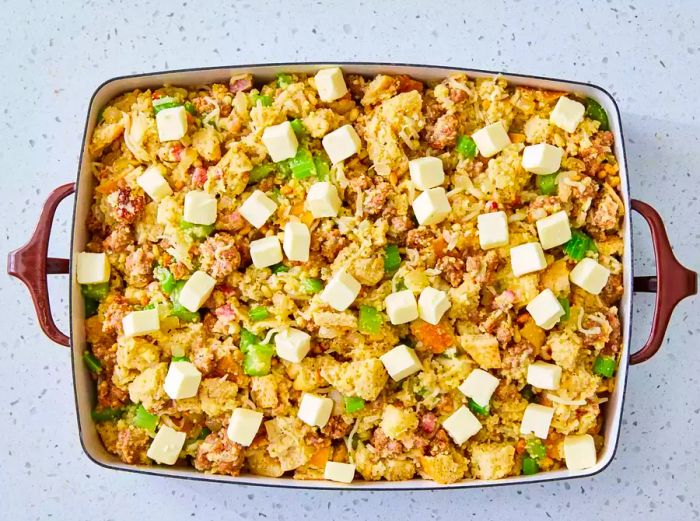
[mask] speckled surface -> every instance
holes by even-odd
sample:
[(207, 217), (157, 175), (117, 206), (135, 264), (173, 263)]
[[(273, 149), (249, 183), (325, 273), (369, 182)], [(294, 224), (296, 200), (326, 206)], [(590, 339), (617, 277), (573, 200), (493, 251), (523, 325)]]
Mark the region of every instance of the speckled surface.
[[(526, 2), (478, 2), (471, 6), (450, 3), (426, 11), (419, 1), (314, 3), (313, 14), (298, 1), (266, 3), (257, 1), (195, 6), (195, 2), (1, 2), (0, 63), (4, 75), (0, 85), (0, 160), (4, 202), (0, 207), (0, 251), (19, 246), (30, 234), (41, 203), (52, 187), (74, 179), (87, 101), (98, 83), (114, 75), (172, 68), (302, 60), (340, 60), (422, 62), (532, 73), (599, 83), (614, 94), (622, 110), (633, 196), (653, 203), (664, 216), (677, 255), (693, 269), (700, 268), (698, 184), (700, 180), (700, 106), (697, 102), (700, 67), (700, 35), (697, 2), (676, 2), (672, 9), (655, 2), (595, 3), (558, 1), (552, 9)], [(631, 369), (619, 450), (611, 466), (595, 478), (530, 486), (463, 491), (384, 493), (293, 491), (199, 483), (110, 472), (94, 465), (83, 455), (77, 436), (68, 351), (53, 345), (39, 333), (28, 295), (18, 281), (0, 277), (0, 293), (5, 309), (0, 316), (0, 392), (0, 436), (4, 442), (0, 454), (0, 519), (131, 519), (135, 518), (270, 519), (495, 518), (499, 519), (568, 518), (622, 519), (638, 515), (646, 519), (696, 519), (700, 510), (700, 316), (692, 310), (697, 300), (680, 304), (662, 350), (653, 360)], [(639, 275), (653, 271), (650, 241), (640, 219), (635, 217), (635, 265)], [(639, 345), (647, 335), (652, 296), (637, 296), (633, 341)], [(67, 251), (68, 203), (59, 210), (50, 254), (58, 256)], [(56, 313), (65, 326), (66, 282), (59, 279), (50, 281)]]

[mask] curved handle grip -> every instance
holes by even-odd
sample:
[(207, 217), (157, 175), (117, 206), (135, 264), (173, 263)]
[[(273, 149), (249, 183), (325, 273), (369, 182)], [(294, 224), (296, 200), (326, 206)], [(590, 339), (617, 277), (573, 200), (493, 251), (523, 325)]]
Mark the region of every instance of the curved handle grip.
[(656, 276), (634, 277), (634, 292), (651, 292), (656, 293), (655, 306), (650, 335), (642, 348), (630, 356), (630, 364), (636, 364), (646, 361), (656, 353), (662, 344), (669, 321), (675, 306), (683, 299), (697, 293), (697, 273), (686, 268), (678, 262), (674, 255), (661, 217), (655, 209), (646, 203), (638, 200), (632, 200), (632, 209), (640, 213), (647, 222), (650, 228), (656, 261)]
[(36, 227), (33, 234), (27, 243), (20, 248), (9, 253), (7, 270), (9, 275), (16, 277), (25, 283), (28, 288), (34, 304), (40, 326), (43, 331), (51, 340), (66, 347), (70, 345), (69, 337), (59, 330), (52, 317), (47, 286), (47, 274), (69, 274), (69, 259), (47, 258), (49, 239), (54, 216), (58, 205), (63, 199), (75, 191), (75, 183), (69, 183), (59, 187), (50, 194), (43, 207)]

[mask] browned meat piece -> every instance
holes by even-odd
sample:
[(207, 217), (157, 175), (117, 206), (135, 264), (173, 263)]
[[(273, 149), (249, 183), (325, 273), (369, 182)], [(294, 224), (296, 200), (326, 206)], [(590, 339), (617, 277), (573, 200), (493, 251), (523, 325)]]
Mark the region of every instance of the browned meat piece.
[(496, 331), (496, 337), (499, 342), (502, 346), (506, 345), (512, 340), (513, 336), (513, 326), (504, 321), (500, 323)]
[(189, 268), (180, 262), (173, 262), (168, 267), (171, 272), (176, 280), (181, 280), (186, 278), (189, 276), (190, 272)]
[(442, 278), (448, 282), (453, 287), (457, 287), (463, 282), (465, 273), (465, 263), (462, 259), (448, 255), (445, 255), (437, 260), (435, 267), (441, 271)]
[(125, 429), (119, 431), (116, 446), (116, 451), (119, 458), (126, 463), (133, 464), (148, 464), (147, 452), (152, 440), (146, 430), (130, 426)]
[(466, 257), (466, 271), (474, 276), (476, 282), (480, 284), (487, 284), (492, 282), (498, 269), (499, 261), (498, 254), (492, 250), (482, 254), (481, 253)]
[(191, 347), (192, 351), (192, 362), (203, 375), (209, 375), (215, 368), (215, 356), (214, 349), (208, 345), (198, 344)]
[(406, 245), (408, 248), (423, 249), (432, 246), (435, 239), (436, 238), (434, 232), (430, 229), (423, 226), (409, 230), (406, 237)]
[(236, 239), (233, 235), (226, 233), (217, 233), (204, 240), (200, 247), (200, 268), (209, 274), (219, 282), (239, 267), (241, 262), (241, 256), (236, 246)]
[(419, 424), (420, 428), (426, 436), (430, 436), (434, 435), (437, 431), (438, 425), (438, 418), (432, 411), (428, 411), (421, 416)]
[(129, 285), (137, 287), (143, 287), (147, 286), (149, 282), (153, 280), (152, 274), (153, 266), (155, 260), (153, 255), (150, 250), (145, 247), (140, 247), (128, 255), (125, 262), (125, 276)]
[(449, 90), (449, 95), (452, 102), (458, 103), (464, 101), (468, 98), (468, 93), (461, 89), (451, 88)]
[(352, 424), (344, 422), (341, 416), (331, 416), (327, 424), (321, 430), (322, 433), (327, 436), (334, 440), (343, 438), (350, 431)]
[(134, 241), (132, 230), (130, 226), (123, 225), (112, 229), (112, 230), (103, 242), (103, 247), (106, 253), (119, 253), (125, 251), (128, 246)]
[(585, 164), (584, 172), (591, 177), (595, 177), (601, 169), (603, 164), (607, 159), (607, 154), (611, 154), (611, 147), (614, 138), (610, 131), (596, 133), (591, 140), (591, 147), (579, 151), (579, 156)]
[(237, 210), (227, 209), (229, 210), (223, 210), (219, 213), (215, 228), (228, 231), (237, 231), (243, 229), (246, 225), (247, 222)]
[(95, 215), (94, 211), (91, 211), (88, 215), (87, 222), (87, 226), (88, 230), (93, 237), (96, 236), (102, 238), (104, 238), (107, 233), (107, 228), (100, 218)]
[(432, 148), (439, 150), (455, 146), (457, 137), (458, 121), (457, 117), (452, 114), (446, 114), (438, 118), (432, 130), (427, 137), (427, 141)]
[(594, 202), (592, 210), (588, 215), (588, 223), (593, 226), (602, 231), (606, 231), (615, 230), (618, 226), (618, 211), (619, 209), (617, 201), (609, 194), (603, 192), (603, 195)]
[(385, 434), (381, 427), (377, 427), (373, 432), (370, 441), (371, 445), (375, 448), (382, 457), (386, 457), (399, 455), (403, 450), (402, 444), (398, 441), (390, 438)]
[(199, 96), (192, 99), (191, 101), (195, 108), (198, 114), (207, 114), (215, 109), (215, 105), (208, 100), (205, 96)]
[(427, 452), (432, 456), (435, 456), (439, 454), (446, 453), (449, 451), (450, 444), (450, 440), (448, 434), (443, 428), (440, 428), (430, 442), (427, 448)]
[(118, 188), (117, 205), (114, 211), (115, 213), (115, 219), (121, 223), (130, 224), (134, 223), (143, 211), (147, 202), (145, 196), (132, 194), (130, 188), (126, 187)]
[(194, 461), (195, 468), (201, 471), (206, 471), (218, 474), (225, 474), (233, 476), (239, 475), (243, 466), (245, 461), (244, 450), (242, 446), (229, 440), (225, 428), (221, 428), (220, 430), (207, 436), (198, 449)]
[(394, 216), (390, 217), (389, 222), (388, 236), (396, 240), (400, 243), (404, 243), (407, 238), (407, 234), (414, 226), (413, 220), (407, 214), (402, 216)]
[(253, 79), (252, 74), (240, 74), (232, 77), (229, 82), (229, 91), (235, 94), (240, 91), (244, 92), (250, 90), (253, 86)]
[(108, 334), (111, 333), (117, 334), (121, 333), (122, 327), (122, 318), (131, 311), (131, 308), (123, 296), (116, 294), (107, 297), (102, 306), (104, 310), (103, 314), (104, 314), (102, 326), (104, 332)]
[(122, 390), (115, 386), (112, 380), (112, 372), (108, 368), (103, 366), (102, 372), (97, 385), (97, 400), (99, 405), (104, 408), (118, 408), (123, 406), (129, 402), (129, 397), (128, 392)]
[(316, 232), (312, 234), (311, 243), (311, 251), (318, 252), (323, 256), (326, 261), (333, 262), (341, 250), (348, 244), (348, 240), (340, 234), (339, 229), (333, 229), (328, 232)]
[(624, 289), (623, 284), (622, 274), (614, 274), (609, 277), (606, 285), (603, 289), (600, 295), (601, 300), (608, 306), (611, 306), (617, 303), (622, 297)]
[(536, 197), (530, 204), (528, 207), (528, 222), (533, 223), (537, 221), (561, 210), (561, 202), (558, 196), (545, 196), (541, 195)]
[(523, 340), (523, 341), (507, 347), (502, 357), (502, 365), (503, 369), (518, 369), (526, 367), (534, 358), (534, 347), (528, 342)]
[(370, 189), (365, 198), (363, 212), (371, 216), (379, 215), (387, 201), (388, 195), (392, 192), (392, 187), (390, 183), (382, 181), (377, 184), (374, 188)]
[(604, 349), (604, 351), (615, 353), (618, 353), (621, 347), (621, 326), (618, 314), (618, 307), (612, 307), (607, 313), (606, 317), (612, 329), (612, 331)]
[(397, 90), (399, 93), (408, 92), (414, 90), (422, 93), (424, 89), (423, 83), (419, 81), (414, 79), (407, 75), (398, 75), (394, 78), (399, 81)]

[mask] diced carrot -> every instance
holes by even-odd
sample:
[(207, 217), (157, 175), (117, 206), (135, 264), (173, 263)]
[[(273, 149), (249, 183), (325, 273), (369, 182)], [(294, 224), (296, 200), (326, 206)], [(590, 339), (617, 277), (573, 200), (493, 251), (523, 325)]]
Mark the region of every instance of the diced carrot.
[(328, 460), (330, 453), (330, 447), (322, 447), (315, 452), (311, 457), (309, 461), (310, 464), (318, 468), (325, 468), (326, 463)]
[(442, 324), (434, 325), (421, 321), (414, 328), (414, 333), (420, 341), (430, 349), (433, 353), (438, 354), (442, 353), (454, 343), (454, 338), (451, 332)]
[(526, 440), (522, 438), (521, 437), (516, 444), (516, 448), (515, 449), (517, 454), (522, 454), (525, 452), (526, 448)]
[(304, 204), (302, 203), (298, 203), (291, 207), (290, 213), (293, 215), (297, 216), (301, 216), (304, 211)]
[(96, 192), (106, 195), (114, 192), (117, 188), (119, 179), (115, 178), (112, 178), (104, 182), (103, 182), (95, 188)]
[(432, 242), (432, 247), (434, 252), (437, 257), (441, 257), (444, 256), (447, 245), (447, 243), (444, 238), (440, 236)]
[(521, 143), (525, 141), (525, 135), (521, 133), (509, 133), (510, 140), (514, 143)]

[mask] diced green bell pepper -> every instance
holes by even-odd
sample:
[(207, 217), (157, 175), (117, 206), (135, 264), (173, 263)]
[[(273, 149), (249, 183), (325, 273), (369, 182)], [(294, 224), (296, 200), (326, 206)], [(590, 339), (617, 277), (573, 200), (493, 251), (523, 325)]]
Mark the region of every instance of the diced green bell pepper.
[(600, 122), (599, 129), (605, 131), (609, 131), (609, 122), (607, 113), (599, 103), (595, 100), (591, 98), (587, 98), (585, 103), (586, 107), (585, 114), (588, 117), (592, 119)]
[(209, 236), (214, 230), (214, 225), (201, 225), (188, 222), (183, 219), (179, 224), (181, 229), (184, 231), (194, 239), (202, 240)]
[(154, 270), (153, 274), (155, 279), (160, 283), (161, 288), (163, 292), (169, 295), (175, 288), (177, 282), (174, 277), (172, 273), (166, 268), (162, 266), (157, 266)]
[(617, 363), (615, 359), (609, 356), (599, 355), (595, 360), (593, 368), (593, 372), (597, 374), (606, 378), (610, 378), (614, 375)]
[(539, 472), (539, 465), (535, 459), (530, 457), (524, 457), (522, 463), (522, 471), (523, 475), (531, 475), (535, 474)]
[(154, 432), (158, 424), (159, 416), (154, 414), (149, 413), (140, 403), (135, 412), (132, 422), (134, 426)]
[(267, 308), (263, 306), (257, 306), (249, 309), (249, 316), (250, 320), (254, 322), (267, 319), (270, 315), (270, 314)]
[(184, 286), (186, 281), (177, 281), (174, 288), (169, 296), (173, 305), (171, 312), (172, 315), (186, 322), (197, 322), (201, 319), (199, 311), (193, 312), (184, 307), (179, 301), (179, 296), (181, 291)]
[(583, 259), (588, 251), (598, 251), (592, 238), (585, 233), (579, 230), (572, 230), (572, 237), (563, 247), (563, 252), (573, 260), (577, 262)]
[(123, 408), (104, 408), (100, 409), (93, 409), (91, 413), (92, 420), (98, 423), (115, 420), (121, 417), (125, 412)]
[(472, 158), (476, 156), (478, 151), (476, 144), (472, 138), (468, 136), (464, 135), (460, 135), (457, 139), (455, 149), (461, 156), (465, 157)]
[(557, 177), (559, 172), (546, 175), (536, 175), (536, 183), (539, 190), (541, 194), (546, 195), (552, 195), (556, 193), (558, 188)]
[(323, 284), (321, 280), (317, 278), (303, 278), (301, 281), (301, 286), (302, 290), (306, 293), (313, 294), (320, 292), (323, 288)]
[(534, 438), (526, 441), (526, 449), (529, 455), (536, 460), (538, 460), (546, 456), (546, 449), (542, 441), (538, 438)]
[(271, 360), (275, 350), (268, 344), (261, 344), (257, 343), (250, 346), (245, 354), (244, 362), (243, 366), (245, 374), (252, 376), (264, 376), (270, 373), (271, 367)]
[(398, 246), (395, 244), (387, 244), (385, 248), (384, 257), (384, 271), (387, 273), (394, 273), (400, 267), (401, 261), (401, 255)]
[(344, 396), (344, 403), (346, 412), (351, 414), (363, 409), (365, 406), (365, 400), (359, 397), (353, 396)]
[(96, 374), (101, 372), (102, 368), (101, 362), (89, 351), (85, 351), (83, 357), (84, 362), (90, 371)]
[(109, 292), (110, 286), (110, 282), (103, 282), (105, 283), (87, 284), (81, 284), (81, 292), (84, 297), (99, 301), (106, 297)]
[(473, 399), (469, 398), (468, 403), (468, 408), (473, 412), (477, 414), (484, 415), (489, 415), (490, 411), (490, 404), (483, 406), (475, 402)]
[(382, 316), (376, 308), (368, 305), (360, 305), (358, 327), (360, 332), (374, 334), (379, 332), (383, 323)]

